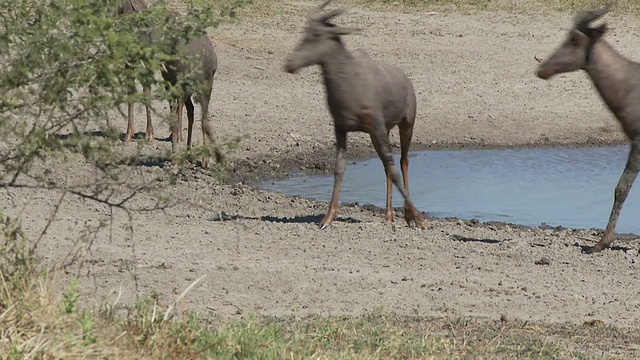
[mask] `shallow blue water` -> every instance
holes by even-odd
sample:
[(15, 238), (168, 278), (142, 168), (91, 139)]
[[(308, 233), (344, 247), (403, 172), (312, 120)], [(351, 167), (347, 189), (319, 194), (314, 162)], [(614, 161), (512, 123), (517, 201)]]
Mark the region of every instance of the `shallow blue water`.
[[(614, 189), (623, 170), (628, 154), (628, 146), (617, 147), (484, 150), (423, 151), (410, 153), (409, 182), (410, 194), (418, 209), (438, 217), (456, 217), (464, 219), (478, 219), (482, 221), (502, 221), (530, 226), (545, 224), (573, 228), (605, 228), (612, 205)], [(347, 166), (340, 197), (340, 202), (370, 203), (381, 207), (385, 207), (385, 174), (380, 160), (375, 158)], [(311, 177), (295, 177), (281, 181), (263, 183), (261, 187), (278, 192), (326, 201), (330, 200), (334, 175)], [(615, 232), (640, 234), (640, 189), (640, 179), (638, 179), (624, 205)], [(394, 187), (394, 206), (403, 206), (402, 198)], [(399, 156), (396, 154), (396, 163), (399, 169)]]

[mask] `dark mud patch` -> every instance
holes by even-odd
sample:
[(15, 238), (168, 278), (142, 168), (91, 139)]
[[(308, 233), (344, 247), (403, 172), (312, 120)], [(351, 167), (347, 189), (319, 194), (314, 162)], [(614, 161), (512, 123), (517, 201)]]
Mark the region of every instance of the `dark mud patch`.
[[(262, 154), (246, 158), (235, 159), (229, 166), (229, 172), (225, 183), (240, 183), (256, 187), (263, 181), (285, 179), (293, 175), (302, 173), (307, 176), (324, 175), (331, 174), (334, 168), (335, 148), (331, 146), (320, 146), (310, 151), (295, 152), (291, 151), (279, 154)], [(375, 152), (372, 148), (361, 145), (354, 145), (347, 150), (347, 164), (375, 156)]]

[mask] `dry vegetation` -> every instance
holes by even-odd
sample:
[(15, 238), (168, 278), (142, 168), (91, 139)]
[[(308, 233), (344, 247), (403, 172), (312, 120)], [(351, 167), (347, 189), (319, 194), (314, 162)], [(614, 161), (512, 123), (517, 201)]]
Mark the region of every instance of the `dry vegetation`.
[(399, 317), (379, 312), (359, 317), (262, 318), (235, 322), (221, 321), (208, 325), (194, 315), (180, 312), (178, 317), (166, 316), (167, 309), (160, 310), (153, 298), (141, 301), (125, 316), (116, 314), (117, 303), (93, 311), (77, 309), (78, 292), (75, 285), (63, 293), (61, 300), (55, 299), (47, 285), (52, 282), (47, 276), (33, 273), (29, 276), (3, 277), (3, 287), (0, 295), (2, 339), (0, 351), (6, 359), (33, 358), (45, 359), (72, 358), (146, 359), (240, 358), (251, 359), (313, 358), (326, 359), (453, 358), (534, 358), (573, 359), (628, 358), (634, 356), (636, 349), (628, 345), (640, 343), (640, 331), (605, 326), (597, 322), (574, 325), (531, 323), (505, 319), (487, 322), (466, 318), (451, 319), (414, 317)]

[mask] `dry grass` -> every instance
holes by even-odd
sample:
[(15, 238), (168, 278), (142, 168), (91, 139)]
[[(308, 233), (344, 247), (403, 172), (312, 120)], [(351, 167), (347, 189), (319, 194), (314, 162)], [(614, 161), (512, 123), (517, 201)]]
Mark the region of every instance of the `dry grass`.
[(33, 274), (19, 278), (9, 277), (4, 274), (0, 274), (2, 288), (0, 292), (0, 353), (8, 359), (57, 359), (69, 357), (88, 358), (104, 357), (109, 358), (132, 359), (140, 358), (139, 353), (128, 337), (104, 318), (94, 317), (91, 313), (77, 310), (69, 302), (74, 300), (68, 299), (61, 303), (54, 298), (49, 288), (50, 280), (47, 276)]
[[(102, 359), (187, 359), (200, 358), (212, 344), (204, 342), (202, 334), (212, 333), (187, 313), (181, 313), (182, 317), (175, 322), (173, 307), (161, 310), (152, 298), (139, 302), (133, 309), (110, 304), (94, 311), (78, 309), (79, 290), (74, 283), (58, 297), (54, 296), (50, 286), (55, 281), (50, 275), (58, 272), (39, 273), (29, 270), (7, 275), (4, 264), (0, 264), (0, 351), (3, 359), (61, 359), (65, 358)], [(180, 303), (191, 287), (196, 286), (196, 281), (176, 299), (176, 304)], [(126, 310), (127, 316), (115, 316), (117, 310)], [(21, 270), (32, 269), (27, 262)]]
[(640, 331), (636, 329), (622, 329), (603, 325), (596, 321), (583, 325), (530, 323), (519, 321), (479, 321), (472, 319), (452, 319), (392, 316), (380, 311), (366, 316), (354, 317), (264, 318), (250, 318), (240, 321), (222, 321), (207, 325), (195, 316), (183, 313), (176, 319), (165, 318), (170, 309), (160, 311), (152, 297), (138, 304), (123, 317), (115, 316), (116, 306), (108, 306), (94, 313), (77, 309), (78, 291), (73, 285), (56, 301), (48, 285), (52, 279), (32, 272), (30, 276), (9, 277), (1, 273), (2, 287), (0, 294), (0, 353), (7, 359), (107, 358), (112, 359), (267, 359), (300, 358), (328, 359), (485, 358), (538, 359), (566, 359), (637, 358)]

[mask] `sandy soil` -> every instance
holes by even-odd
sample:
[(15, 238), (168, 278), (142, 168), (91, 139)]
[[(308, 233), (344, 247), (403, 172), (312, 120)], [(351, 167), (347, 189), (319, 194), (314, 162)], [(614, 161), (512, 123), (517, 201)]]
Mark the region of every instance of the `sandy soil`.
[[(156, 291), (165, 306), (198, 277), (208, 275), (188, 296), (184, 305), (204, 316), (240, 317), (250, 313), (269, 315), (342, 314), (353, 315), (375, 310), (411, 315), (468, 316), (491, 319), (502, 317), (576, 323), (596, 318), (610, 324), (640, 326), (640, 291), (637, 287), (640, 245), (632, 238), (619, 240), (614, 248), (595, 255), (581, 254), (581, 246), (591, 245), (599, 238), (596, 230), (542, 229), (450, 219), (428, 219), (426, 231), (407, 227), (398, 212), (395, 224), (386, 224), (380, 211), (355, 205), (341, 206), (335, 226), (322, 232), (316, 227), (328, 204), (256, 189), (255, 181), (284, 176), (295, 169), (321, 173), (333, 168), (333, 130), (317, 68), (308, 68), (293, 76), (282, 72), (283, 60), (299, 39), (310, 3), (294, 2), (279, 6), (273, 13), (222, 27), (212, 33), (220, 61), (211, 110), (218, 137), (248, 135), (231, 159), (231, 177), (222, 184), (196, 167), (169, 188), (173, 196), (186, 202), (163, 212), (134, 214), (132, 237), (128, 230), (128, 217), (116, 211), (113, 226), (96, 233), (81, 270), (70, 266), (61, 280), (63, 285), (78, 276), (90, 305), (114, 301), (121, 292), (120, 303), (131, 304), (137, 296)], [(544, 58), (558, 45), (570, 23), (570, 15), (517, 14), (502, 12), (463, 14), (448, 12), (438, 14), (381, 12), (354, 8), (338, 20), (342, 24), (363, 29), (345, 40), (349, 48), (363, 47), (373, 58), (397, 64), (407, 71), (417, 88), (419, 108), (412, 149), (515, 146), (594, 145), (624, 141), (618, 125), (603, 106), (584, 73), (573, 73), (545, 82), (532, 75), (537, 64), (534, 56)], [(68, 198), (38, 248), (45, 262), (55, 262), (77, 246), (74, 237), (84, 225), (96, 225), (110, 213), (99, 205)], [(2, 190), (3, 203), (11, 204), (10, 215), (21, 211), (28, 234), (41, 232), (57, 200), (51, 193)], [(611, 31), (607, 38), (625, 55), (640, 60), (637, 18), (608, 16)], [(374, 155), (366, 135), (352, 133), (348, 155), (351, 160)], [(58, 176), (79, 179), (94, 175), (81, 164), (73, 164)], [(151, 151), (169, 146), (166, 142), (154, 141), (146, 147)], [(143, 130), (144, 113), (137, 112), (137, 128)], [(135, 144), (117, 144), (124, 152), (136, 148)], [(158, 125), (157, 135), (164, 138), (169, 130)], [(143, 174), (159, 169), (132, 167)], [(538, 263), (545, 256), (550, 264)], [(392, 142), (399, 144), (394, 130)]]

